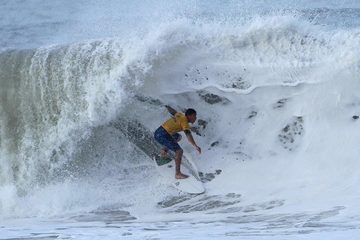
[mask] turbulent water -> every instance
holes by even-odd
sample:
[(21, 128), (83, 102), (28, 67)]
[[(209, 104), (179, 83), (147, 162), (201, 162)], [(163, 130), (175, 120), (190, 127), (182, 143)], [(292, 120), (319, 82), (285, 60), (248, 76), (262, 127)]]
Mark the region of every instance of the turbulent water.
[[(360, 90), (360, 4), (356, 1), (222, 1), (75, 1), (48, 1), (38, 0), (14, 1), (2, 0), (0, 4), (0, 176), (0, 239), (253, 239), (357, 239), (360, 224), (359, 188)], [(191, 107), (198, 111), (198, 120), (192, 127), (194, 138), (203, 151), (200, 156), (185, 139), (180, 144), (195, 160), (207, 192), (201, 195), (191, 195), (180, 192), (164, 181), (156, 170), (152, 161), (145, 153), (153, 150), (152, 133), (169, 115), (164, 107), (165, 103), (180, 111)]]

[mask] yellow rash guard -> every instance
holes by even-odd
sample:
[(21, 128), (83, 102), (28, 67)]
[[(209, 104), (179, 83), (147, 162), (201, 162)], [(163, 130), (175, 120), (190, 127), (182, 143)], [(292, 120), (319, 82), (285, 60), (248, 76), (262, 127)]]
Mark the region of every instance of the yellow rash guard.
[(163, 123), (162, 126), (170, 135), (172, 135), (178, 132), (186, 130), (190, 130), (190, 128), (187, 117), (182, 113), (181, 112), (177, 112), (175, 115)]

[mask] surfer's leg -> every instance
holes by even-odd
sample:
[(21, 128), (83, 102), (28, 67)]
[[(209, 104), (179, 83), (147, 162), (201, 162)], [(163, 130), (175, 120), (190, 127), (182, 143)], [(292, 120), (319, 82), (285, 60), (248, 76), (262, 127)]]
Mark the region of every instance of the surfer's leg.
[(175, 178), (178, 179), (184, 179), (188, 177), (187, 175), (181, 173), (180, 168), (182, 159), (183, 151), (181, 148), (179, 149), (177, 149), (175, 153), (175, 159), (176, 169)]
[(160, 127), (154, 132), (154, 137), (158, 143), (160, 143), (163, 147), (161, 155), (166, 153), (164, 153), (165, 149), (169, 149), (174, 152), (175, 152), (175, 159), (176, 169), (175, 178), (179, 179), (183, 179), (189, 177), (186, 175), (181, 173), (180, 169), (183, 152), (183, 151), (177, 142), (181, 140), (181, 136), (180, 134), (176, 134), (172, 136), (168, 133), (167, 133), (165, 129), (161, 127)]
[(160, 127), (155, 131), (154, 136), (155, 140), (162, 145), (162, 149), (160, 151), (160, 156), (163, 157), (167, 157), (168, 147), (167, 147), (169, 144), (169, 138), (171, 141), (171, 136), (161, 127)]

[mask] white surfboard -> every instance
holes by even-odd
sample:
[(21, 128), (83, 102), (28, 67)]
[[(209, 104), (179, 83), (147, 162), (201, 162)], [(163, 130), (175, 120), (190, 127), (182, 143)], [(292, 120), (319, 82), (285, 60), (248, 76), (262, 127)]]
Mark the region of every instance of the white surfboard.
[(153, 159), (157, 168), (159, 172), (166, 180), (170, 184), (176, 188), (184, 192), (194, 194), (200, 194), (206, 192), (202, 182), (200, 180), (197, 170), (190, 167), (196, 164), (190, 159), (188, 159), (183, 156), (181, 167), (181, 172), (189, 176), (188, 178), (184, 179), (175, 179), (175, 160), (170, 158), (166, 159), (160, 159), (159, 156), (155, 156)]

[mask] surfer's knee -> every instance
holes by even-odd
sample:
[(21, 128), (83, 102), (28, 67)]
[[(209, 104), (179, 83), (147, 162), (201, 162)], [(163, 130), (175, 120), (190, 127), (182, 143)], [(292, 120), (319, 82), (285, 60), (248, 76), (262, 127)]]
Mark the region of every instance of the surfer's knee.
[(177, 149), (175, 153), (178, 154), (183, 154), (183, 150), (184, 149), (180, 148), (178, 149)]
[(176, 141), (179, 142), (181, 141), (182, 137), (183, 136), (179, 135)]
[(172, 135), (173, 139), (177, 142), (179, 142), (182, 138), (181, 134), (177, 133), (176, 133)]

